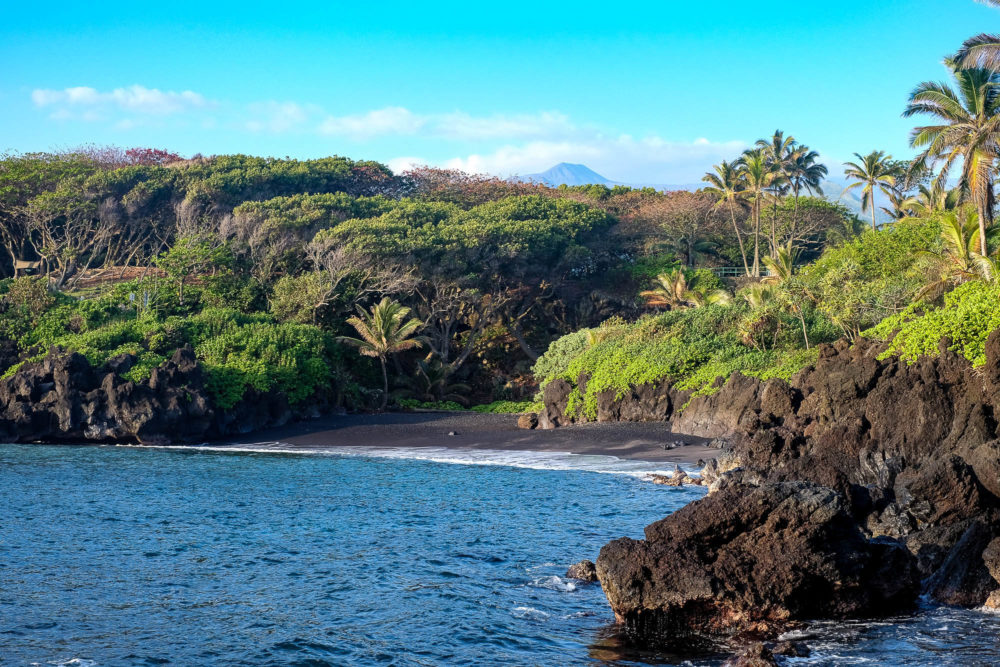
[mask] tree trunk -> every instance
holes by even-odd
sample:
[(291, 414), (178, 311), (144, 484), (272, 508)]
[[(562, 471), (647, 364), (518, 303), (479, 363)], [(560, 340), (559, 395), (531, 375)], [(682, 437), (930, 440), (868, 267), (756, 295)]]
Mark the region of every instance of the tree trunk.
[(984, 257), (988, 257), (987, 231), (986, 218), (986, 214), (982, 205), (978, 206), (979, 237), (980, 247), (980, 254)]
[(380, 411), (385, 411), (388, 400), (388, 385), (387, 370), (385, 361), (385, 357), (379, 357), (383, 378), (383, 393), (380, 407)]
[(515, 338), (523, 352), (527, 355), (532, 362), (538, 361), (539, 354), (533, 349), (524, 336), (523, 331), (521, 327), (520, 322), (516, 320), (512, 320), (509, 327), (511, 333)]
[(771, 256), (777, 257), (776, 223), (777, 217), (777, 210), (778, 202), (776, 197), (772, 206), (771, 236), (770, 240), (771, 252)]
[(750, 271), (747, 256), (744, 246), (743, 240), (739, 230), (739, 228), (735, 218), (735, 213), (732, 201), (730, 199), (729, 206), (732, 221), (738, 242), (745, 271), (745, 275), (750, 276)]
[(760, 228), (760, 202), (758, 197), (754, 204), (753, 216), (754, 218), (754, 249), (753, 272), (753, 277), (760, 277), (760, 254), (759, 250)]
[(810, 345), (808, 337), (806, 324), (804, 318), (803, 309), (798, 307), (797, 312), (801, 324), (806, 350), (810, 350)]
[(871, 208), (872, 220), (872, 230), (877, 232), (875, 213), (876, 213), (875, 198), (875, 187), (873, 183), (870, 186), (870, 199), (869, 204)]

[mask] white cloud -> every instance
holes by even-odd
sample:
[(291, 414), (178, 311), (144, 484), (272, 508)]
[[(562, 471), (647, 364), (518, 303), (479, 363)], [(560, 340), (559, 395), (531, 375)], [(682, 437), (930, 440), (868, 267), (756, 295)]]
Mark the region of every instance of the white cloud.
[(169, 115), (212, 106), (211, 102), (199, 94), (189, 90), (178, 92), (147, 88), (138, 84), (103, 92), (91, 87), (71, 87), (60, 90), (48, 89), (35, 89), (30, 96), (37, 107), (56, 107), (54, 113), (66, 112), (71, 113), (72, 109), (87, 110), (93, 119), (95, 111), (108, 111), (115, 110), (147, 115)]
[[(560, 162), (583, 163), (609, 179), (621, 182), (640, 184), (696, 184), (705, 172), (721, 160), (735, 158), (748, 144), (740, 141), (713, 141), (703, 138), (690, 142), (670, 141), (657, 136), (636, 139), (628, 135), (610, 137), (594, 134), (563, 141), (538, 140), (520, 144), (507, 144), (489, 153), (468, 155), (440, 162), (442, 166), (477, 173), (497, 174), (504, 177), (537, 173)], [(420, 163), (415, 157), (406, 159)]]
[(320, 111), (317, 106), (309, 105), (301, 105), (294, 102), (280, 102), (271, 100), (269, 101), (249, 104), (248, 109), (251, 119), (245, 122), (244, 127), (249, 130), (255, 132), (266, 131), (276, 133), (281, 133), (301, 129), (309, 120), (312, 115)]
[(413, 153), (387, 161), (397, 173), (417, 165), (429, 164), (503, 176), (537, 173), (559, 162), (582, 162), (606, 177), (620, 182), (658, 184), (694, 184), (717, 161), (735, 158), (747, 144), (739, 141), (720, 141), (702, 137), (689, 141), (674, 141), (655, 135), (638, 138), (625, 134), (616, 135), (598, 127), (578, 123), (559, 111), (528, 113), (474, 115), (463, 111), (420, 114), (398, 105), (347, 115), (331, 115), (319, 106), (288, 101), (266, 100), (242, 105), (214, 102), (190, 90), (175, 92), (135, 85), (106, 91), (84, 86), (33, 90), (30, 97), (37, 108), (46, 110), (52, 119), (63, 121), (103, 121), (122, 131), (143, 125), (161, 125), (166, 117), (183, 118), (182, 125), (191, 114), (203, 129), (221, 127), (257, 133), (299, 133), (364, 142), (385, 137), (407, 137), (408, 151), (419, 151), (418, 145), (427, 145), (440, 157), (442, 145), (462, 146), (452, 154), (467, 151), (449, 159), (424, 159)]
[(418, 157), (399, 157), (388, 160), (386, 164), (396, 175), (424, 165), (428, 164), (428, 160)]
[(430, 117), (436, 134), (444, 138), (463, 140), (501, 139), (503, 140), (561, 136), (574, 133), (578, 130), (563, 113), (547, 111), (536, 114), (498, 115), (475, 117), (463, 112), (458, 112)]
[(433, 138), (460, 141), (526, 139), (570, 135), (578, 130), (564, 114), (550, 111), (528, 114), (476, 116), (460, 111), (436, 114), (417, 114), (403, 107), (387, 107), (361, 114), (341, 116), (328, 116), (320, 125), (320, 132), (327, 135), (344, 136), (357, 140), (365, 140), (388, 135), (403, 136), (419, 135)]
[(414, 135), (426, 124), (426, 119), (416, 115), (402, 107), (388, 107), (382, 109), (370, 111), (364, 114), (343, 116), (329, 116), (319, 125), (319, 131), (323, 134), (345, 136), (360, 140), (387, 135)]

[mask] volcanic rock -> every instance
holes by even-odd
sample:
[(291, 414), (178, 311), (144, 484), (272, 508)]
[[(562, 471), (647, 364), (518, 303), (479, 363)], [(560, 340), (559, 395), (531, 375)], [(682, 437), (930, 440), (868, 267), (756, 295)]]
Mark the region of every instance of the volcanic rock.
[(589, 560), (584, 560), (569, 567), (566, 574), (566, 577), (587, 582), (594, 582), (598, 581), (595, 563)]
[(851, 516), (845, 499), (835, 491), (808, 482), (780, 482), (757, 487), (733, 483), (647, 527), (643, 541), (621, 538), (604, 546), (596, 563), (598, 576), (618, 621), (632, 634), (673, 645), (703, 634), (726, 635), (742, 632), (772, 635), (808, 619), (860, 617), (894, 612), (912, 605), (919, 591), (919, 578), (913, 556), (899, 543), (889, 539), (867, 540)]

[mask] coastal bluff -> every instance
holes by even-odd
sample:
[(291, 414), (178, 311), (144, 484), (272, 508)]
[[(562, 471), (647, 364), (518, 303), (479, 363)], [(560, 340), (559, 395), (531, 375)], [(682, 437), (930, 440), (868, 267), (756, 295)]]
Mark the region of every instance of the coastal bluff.
[[(691, 398), (666, 387), (644, 386), (621, 398), (601, 397), (598, 420), (669, 421), (675, 432), (717, 439), (724, 451), (703, 470), (710, 495), (647, 527), (644, 540), (619, 539), (604, 546), (596, 563), (599, 578), (618, 620), (636, 637), (655, 642), (685, 642), (695, 635), (772, 637), (809, 620), (880, 617), (913, 608), (922, 593), (938, 603), (968, 607), (1000, 606), (1000, 444), (997, 417), (1000, 406), (1000, 331), (993, 331), (986, 343), (986, 365), (975, 368), (941, 341), (938, 354), (907, 361), (883, 354), (885, 345), (864, 339), (821, 346), (818, 361), (786, 382), (735, 375), (710, 395)], [(548, 385), (540, 425), (563, 426), (575, 421), (565, 413), (571, 385), (564, 382)]]
[(144, 382), (133, 382), (122, 377), (138, 361), (134, 355), (124, 353), (95, 368), (83, 355), (54, 349), (37, 361), (26, 360), (16, 372), (0, 381), (0, 442), (74, 442), (162, 444), (197, 441), (206, 438), (245, 433), (285, 423), (292, 415), (286, 397), (279, 393), (250, 392), (229, 410), (222, 410), (214, 406), (206, 387), (206, 379), (190, 346), (176, 350), (167, 362), (154, 369)]

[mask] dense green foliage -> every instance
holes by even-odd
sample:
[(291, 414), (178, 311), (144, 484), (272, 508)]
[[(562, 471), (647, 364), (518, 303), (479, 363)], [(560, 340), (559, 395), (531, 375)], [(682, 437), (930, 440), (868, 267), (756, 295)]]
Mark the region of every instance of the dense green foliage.
[(869, 337), (891, 341), (883, 356), (897, 355), (906, 360), (911, 361), (922, 355), (938, 355), (940, 341), (946, 337), (949, 342), (949, 349), (966, 358), (976, 366), (985, 365), (985, 342), (990, 333), (1000, 327), (1000, 284), (972, 281), (961, 285), (944, 297), (943, 305), (935, 306), (919, 302), (912, 305), (902, 312), (887, 318), (863, 334)]
[[(977, 364), (984, 363), (984, 344), (989, 332), (1000, 327), (997, 283), (973, 279), (965, 272), (958, 287), (931, 304), (918, 300), (928, 284), (937, 285), (939, 272), (951, 275), (953, 258), (943, 240), (949, 237), (942, 218), (933, 216), (926, 219), (909, 218), (875, 231), (870, 230), (826, 250), (820, 258), (796, 272), (768, 260), (779, 273), (741, 289), (730, 304), (676, 308), (666, 313), (644, 316), (632, 324), (616, 319), (596, 328), (577, 331), (553, 342), (533, 368), (541, 385), (561, 377), (572, 384), (569, 412), (594, 419), (599, 393), (609, 391), (618, 396), (643, 383), (665, 383), (699, 394), (710, 392), (735, 372), (762, 378), (787, 378), (815, 359), (815, 344), (860, 335), (892, 340), (888, 352), (912, 359), (922, 354), (937, 354), (939, 339), (948, 336), (951, 348)], [(587, 379), (584, 394), (577, 383), (583, 374)]]
[[(565, 379), (575, 386), (569, 405), (569, 412), (595, 418), (598, 394), (610, 390), (620, 397), (632, 387), (648, 383), (668, 383), (700, 393), (709, 392), (718, 376), (725, 378), (737, 371), (760, 378), (781, 377), (786, 379), (814, 358), (814, 352), (802, 350), (795, 320), (787, 315), (775, 314), (772, 345), (765, 350), (746, 345), (740, 336), (740, 323), (751, 315), (751, 308), (744, 302), (728, 306), (712, 306), (672, 311), (658, 315), (647, 316), (634, 323), (611, 322), (585, 332), (577, 332), (555, 342), (536, 365), (535, 372), (543, 382), (558, 378)], [(829, 340), (832, 332), (820, 319), (810, 319), (811, 336), (818, 340)], [(588, 377), (585, 395), (576, 384), (582, 373)]]
[[(292, 404), (327, 393), (358, 391), (350, 382), (338, 387), (335, 379), (346, 369), (345, 353), (329, 333), (313, 326), (279, 322), (265, 312), (248, 314), (229, 308), (208, 307), (192, 315), (170, 314), (165, 316), (139, 304), (155, 291), (170, 293), (170, 285), (137, 282), (120, 284), (102, 297), (87, 300), (53, 299), (44, 311), (31, 310), (37, 296), (18, 297), (22, 304), (7, 309), (0, 318), (3, 334), (18, 341), (22, 348), (43, 352), (53, 346), (81, 353), (97, 366), (120, 354), (134, 354), (139, 360), (125, 375), (126, 379), (139, 382), (148, 378), (152, 370), (168, 359), (179, 346), (191, 345), (206, 371), (208, 387), (219, 407), (230, 408), (251, 388), (262, 392), (277, 391), (285, 393)], [(36, 291), (40, 281), (28, 277), (7, 282), (7, 298)]]
[(800, 277), (815, 299), (819, 310), (841, 329), (846, 336), (856, 336), (862, 330), (873, 326), (883, 318), (904, 309), (927, 280), (924, 254), (939, 249), (939, 226), (935, 220), (908, 218), (880, 231), (868, 230), (861, 235), (829, 250), (815, 262), (802, 270)]

